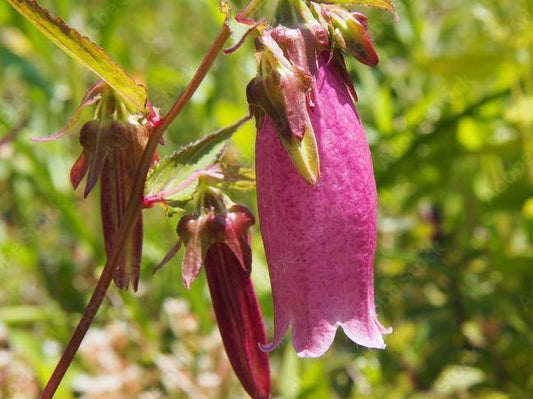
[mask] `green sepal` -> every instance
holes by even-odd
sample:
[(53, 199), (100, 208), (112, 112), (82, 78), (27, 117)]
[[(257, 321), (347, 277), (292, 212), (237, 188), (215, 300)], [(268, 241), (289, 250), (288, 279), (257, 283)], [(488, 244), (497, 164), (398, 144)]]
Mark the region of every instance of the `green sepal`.
[(318, 183), (320, 175), (320, 163), (317, 144), (313, 130), (307, 130), (303, 136), (302, 142), (292, 135), (288, 136), (284, 135), (279, 135), (281, 141), (296, 169), (299, 173), (309, 185), (314, 186)]

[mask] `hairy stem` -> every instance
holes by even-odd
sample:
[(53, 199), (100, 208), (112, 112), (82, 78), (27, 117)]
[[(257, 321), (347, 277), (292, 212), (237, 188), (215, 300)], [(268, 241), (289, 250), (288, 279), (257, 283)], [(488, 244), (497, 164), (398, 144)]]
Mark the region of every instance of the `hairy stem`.
[[(154, 128), (137, 169), (137, 177), (135, 181), (125, 214), (124, 221), (121, 225), (111, 256), (107, 259), (101, 275), (83, 315), (74, 332), (54, 371), (40, 397), (42, 399), (52, 398), (72, 361), (80, 345), (105, 297), (112, 280), (114, 270), (121, 255), (126, 239), (131, 232), (140, 212), (142, 212), (142, 201), (146, 177), (159, 141), (163, 133), (183, 109), (207, 74), (230, 35), (230, 28), (224, 23), (210, 48), (206, 54), (192, 79), (168, 112)], [(239, 17), (246, 17), (252, 14), (265, 0), (253, 0), (240, 12)]]

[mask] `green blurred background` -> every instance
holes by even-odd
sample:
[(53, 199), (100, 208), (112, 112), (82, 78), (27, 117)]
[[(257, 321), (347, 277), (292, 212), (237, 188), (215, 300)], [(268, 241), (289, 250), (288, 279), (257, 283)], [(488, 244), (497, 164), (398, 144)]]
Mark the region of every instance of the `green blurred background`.
[[(532, 266), (533, 178), (533, 2), (529, 0), (396, 0), (400, 21), (389, 14), (364, 8), (381, 62), (374, 69), (346, 60), (360, 99), (358, 105), (372, 149), (380, 200), (379, 248), (376, 260), (376, 299), (382, 324), (395, 328), (383, 352), (355, 346), (340, 331), (333, 347), (322, 359), (298, 359), (287, 340), (271, 357), (275, 398), (533, 398), (532, 356), (533, 288)], [(81, 151), (78, 139), (79, 124), (63, 140), (34, 144), (28, 138), (55, 133), (67, 122), (86, 90), (97, 78), (70, 59), (2, 1), (0, 11), (0, 398), (33, 398), (46, 380), (79, 319), (104, 262), (97, 192), (85, 200), (70, 188), (69, 169)], [(145, 241), (140, 291), (120, 293), (114, 286), (59, 391), (57, 398), (231, 398), (244, 396), (224, 354), (215, 324), (203, 274), (188, 293), (181, 282), (178, 258), (152, 276), (152, 270), (174, 242), (177, 219), (168, 219), (160, 207), (145, 211)], [(147, 85), (152, 102), (165, 111), (188, 82), (222, 20), (215, 0), (154, 1), (143, 0), (95, 1), (43, 0), (42, 4), (96, 41), (130, 72)], [(167, 133), (164, 154), (210, 131), (233, 122), (247, 112), (244, 87), (254, 74), (253, 46), (248, 42), (237, 54), (221, 56), (189, 105)], [(254, 230), (254, 278), (269, 331), (273, 323), (268, 277), (259, 231)], [(248, 123), (233, 139), (228, 156), (249, 166), (253, 166), (254, 123)], [(235, 194), (233, 198), (255, 209), (253, 194)], [(238, 8), (244, 0), (231, 2)]]

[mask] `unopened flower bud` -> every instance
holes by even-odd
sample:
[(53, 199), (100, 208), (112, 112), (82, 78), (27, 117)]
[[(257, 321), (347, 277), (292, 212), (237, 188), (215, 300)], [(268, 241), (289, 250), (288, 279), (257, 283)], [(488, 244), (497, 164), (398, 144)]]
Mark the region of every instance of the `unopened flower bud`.
[(364, 64), (371, 66), (377, 65), (379, 59), (377, 53), (374, 47), (368, 31), (367, 19), (365, 15), (355, 12), (349, 12), (340, 7), (332, 6), (320, 6), (322, 16), (330, 28), (334, 42), (338, 48), (348, 52), (359, 61)]
[(241, 205), (235, 204), (218, 189), (201, 185), (197, 194), (197, 213), (182, 216), (177, 228), (178, 235), (185, 245), (185, 253), (183, 257), (182, 272), (183, 281), (188, 288), (198, 274), (202, 265), (205, 265), (208, 284), (217, 321), (227, 355), (236, 374), (246, 391), (254, 398), (268, 398), (270, 394), (270, 372), (267, 354), (259, 348), (266, 343), (266, 336), (261, 314), (250, 277), (252, 259), (249, 228), (254, 224), (254, 218), (248, 209)]
[[(85, 123), (80, 132), (80, 143), (84, 150), (71, 169), (70, 177), (73, 187), (77, 188), (83, 178), (87, 175), (84, 197), (88, 196), (98, 181), (101, 181), (100, 196), (101, 213), (106, 253), (110, 257), (134, 184), (136, 171), (149, 138), (150, 129), (148, 123), (142, 124), (129, 115), (125, 106), (105, 84), (99, 84), (90, 89), (91, 97), (85, 97), (93, 99), (99, 96), (97, 100), (85, 100), (82, 106), (86, 103), (98, 103), (97, 118)], [(121, 288), (127, 288), (130, 282), (137, 290), (142, 248), (142, 216), (139, 216), (132, 232), (125, 242), (125, 247), (114, 274), (114, 281)], [(152, 108), (153, 118), (157, 115)]]

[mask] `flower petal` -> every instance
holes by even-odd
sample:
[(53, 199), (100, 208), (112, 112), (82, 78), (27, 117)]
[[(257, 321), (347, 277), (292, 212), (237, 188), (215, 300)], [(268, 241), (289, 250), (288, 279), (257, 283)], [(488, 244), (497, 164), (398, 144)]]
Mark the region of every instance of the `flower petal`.
[(249, 275), (251, 271), (252, 253), (250, 246), (250, 235), (249, 228), (255, 223), (255, 219), (252, 213), (245, 207), (241, 205), (235, 204), (230, 209), (226, 216), (225, 231), (225, 242), (232, 251), (244, 271)]
[[(107, 162), (101, 177), (100, 204), (106, 254), (110, 256), (112, 252), (124, 215), (131, 188), (130, 182), (128, 183), (120, 169), (115, 166), (111, 166), (111, 162)], [(114, 280), (118, 287), (126, 290), (131, 282), (134, 290), (138, 288), (139, 274), (142, 252), (143, 230), (142, 215), (140, 215), (135, 225), (131, 234), (125, 242), (123, 252), (121, 257), (117, 263), (117, 267), (114, 274)]]
[[(146, 142), (146, 130), (137, 126), (122, 124), (118, 122), (112, 122), (109, 126), (101, 129), (98, 134), (102, 134), (102, 143), (107, 149), (102, 153), (104, 165), (101, 174), (101, 210), (106, 252), (109, 256), (115, 243), (118, 232), (124, 216), (135, 178), (135, 173)], [(133, 289), (137, 291), (142, 250), (143, 231), (142, 222), (142, 215), (140, 215), (136, 222), (132, 232), (125, 242), (123, 254), (117, 265), (113, 279), (119, 288), (126, 289), (131, 282)]]
[(256, 165), (258, 204), (261, 228), (269, 267), (274, 301), (275, 321), (273, 342), (263, 348), (270, 351), (281, 341), (288, 327), (292, 324), (292, 340), (298, 355), (310, 357), (321, 356), (333, 342), (336, 329), (340, 326), (355, 343), (374, 348), (385, 347), (381, 334), (387, 332), (377, 321), (373, 293), (373, 260), (376, 243), (376, 221), (377, 199), (371, 156), (362, 125), (343, 81), (333, 63), (328, 63), (329, 53), (320, 56), (315, 92), (317, 105), (309, 112), (316, 136), (321, 164), (320, 169), (321, 176), (317, 186), (307, 185), (295, 169), (277, 137), (275, 125), (267, 115), (259, 131), (256, 146)]
[(83, 178), (87, 172), (88, 166), (87, 158), (84, 152), (83, 151), (72, 167), (70, 173), (70, 177), (71, 183), (74, 189), (76, 189)]
[(189, 289), (192, 283), (196, 278), (200, 272), (206, 249), (207, 240), (204, 236), (205, 226), (205, 221), (196, 215), (186, 215), (181, 218), (177, 228), (179, 237), (184, 241), (185, 249), (182, 261), (182, 279), (186, 288)]

